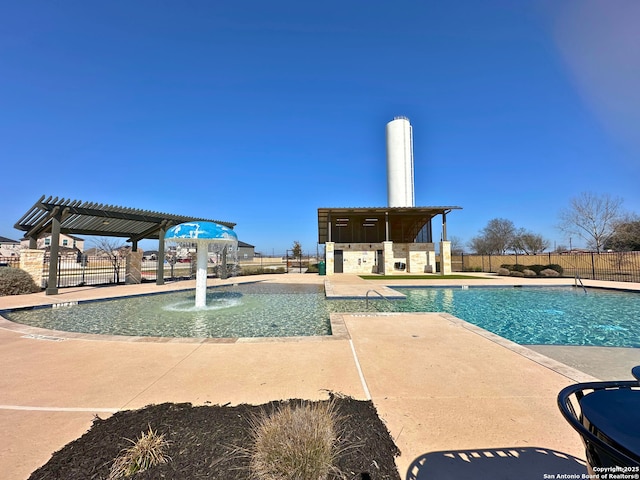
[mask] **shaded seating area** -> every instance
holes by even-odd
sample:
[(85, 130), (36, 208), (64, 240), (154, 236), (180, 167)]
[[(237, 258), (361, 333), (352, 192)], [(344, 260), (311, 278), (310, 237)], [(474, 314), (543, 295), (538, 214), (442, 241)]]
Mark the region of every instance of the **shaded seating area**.
[[(58, 258), (61, 247), (59, 243), (60, 234), (97, 236), (126, 238), (131, 244), (131, 251), (135, 253), (132, 270), (139, 273), (143, 253), (138, 254), (138, 241), (145, 239), (158, 239), (158, 248), (157, 285), (164, 283), (164, 234), (172, 226), (191, 221), (215, 222), (233, 230), (235, 223), (189, 216), (177, 215), (92, 202), (54, 197), (43, 196), (15, 223), (14, 228), (25, 232), (25, 238), (29, 239), (29, 248), (22, 252), (22, 257), (27, 257), (30, 251), (41, 256), (30, 257), (25, 263), (36, 263), (36, 273), (40, 276), (45, 252), (37, 250), (37, 239), (42, 236), (51, 235), (51, 242), (49, 256), (54, 259)], [(50, 261), (48, 269), (46, 295), (58, 295), (58, 262)], [(140, 279), (136, 278), (133, 283), (139, 283)]]
[(585, 446), (589, 474), (593, 475), (606, 473), (623, 472), (625, 467), (632, 468), (626, 472), (637, 474), (640, 467), (640, 365), (633, 368), (632, 373), (636, 380), (580, 383), (566, 387), (558, 394), (558, 405), (563, 416), (579, 434)]

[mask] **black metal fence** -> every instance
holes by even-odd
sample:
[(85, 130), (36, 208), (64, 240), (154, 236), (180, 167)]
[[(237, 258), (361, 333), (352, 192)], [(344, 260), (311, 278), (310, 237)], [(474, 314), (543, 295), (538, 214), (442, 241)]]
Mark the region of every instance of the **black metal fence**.
[(526, 266), (535, 265), (546, 265), (553, 264), (562, 266), (564, 277), (579, 277), (585, 279), (630, 282), (640, 282), (640, 252), (607, 252), (601, 253), (591, 252), (581, 253), (547, 253), (535, 255), (479, 255), (465, 254), (457, 256), (452, 254), (452, 270), (460, 272), (495, 272), (504, 264), (512, 265), (517, 264)]
[[(124, 283), (125, 277), (125, 261), (123, 259), (115, 264), (107, 257), (99, 256), (58, 256), (56, 287), (67, 287), (89, 285), (99, 285)], [(42, 273), (42, 288), (47, 287), (49, 277), (50, 257), (45, 254)]]
[[(89, 285), (124, 284), (126, 279), (126, 261), (124, 257), (114, 260), (104, 256), (87, 256), (71, 257), (59, 256), (56, 283), (58, 288)], [(164, 268), (164, 280), (195, 278), (196, 266), (189, 260), (170, 263), (165, 261)], [(141, 266), (141, 282), (147, 282), (156, 281), (158, 264), (156, 260), (143, 260)], [(50, 263), (49, 257), (45, 256), (42, 273), (42, 287), (47, 288)], [(212, 264), (208, 266), (208, 275), (217, 275), (217, 267)]]
[(7, 256), (9, 257), (0, 256), (0, 267), (10, 267), (19, 268), (20, 264), (20, 257), (14, 256)]

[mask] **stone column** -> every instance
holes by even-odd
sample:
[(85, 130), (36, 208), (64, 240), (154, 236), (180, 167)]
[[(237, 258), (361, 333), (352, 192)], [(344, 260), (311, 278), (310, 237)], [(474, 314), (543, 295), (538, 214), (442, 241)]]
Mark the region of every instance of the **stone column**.
[(428, 257), (427, 262), (427, 273), (436, 273), (436, 257), (435, 250), (432, 249), (427, 252)]
[(325, 242), (325, 251), (326, 263), (325, 267), (327, 276), (335, 274), (335, 262), (334, 258), (335, 242)]
[(389, 275), (393, 274), (394, 270), (394, 261), (393, 246), (393, 242), (389, 241), (384, 241), (386, 242), (382, 242), (384, 263), (383, 270), (383, 275)]
[(42, 279), (45, 250), (31, 249), (23, 249), (20, 253), (20, 269), (24, 270), (31, 276), (38, 287), (42, 287)]
[(137, 284), (141, 283), (142, 277), (141, 271), (142, 265), (142, 258), (143, 252), (139, 251), (133, 251), (133, 250), (128, 253), (126, 258), (125, 277), (125, 284)]
[(440, 273), (443, 275), (447, 275), (451, 274), (451, 242), (447, 241), (441, 241), (440, 244)]

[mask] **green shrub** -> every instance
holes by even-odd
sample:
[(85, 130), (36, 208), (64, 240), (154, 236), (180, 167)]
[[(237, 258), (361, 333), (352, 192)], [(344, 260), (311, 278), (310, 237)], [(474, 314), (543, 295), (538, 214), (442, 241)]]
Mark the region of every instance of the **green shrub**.
[(164, 453), (169, 444), (164, 438), (164, 434), (159, 434), (151, 429), (150, 425), (147, 433), (142, 432), (141, 437), (134, 441), (126, 439), (133, 444), (129, 448), (122, 450), (112, 465), (108, 479), (114, 480), (126, 477), (130, 477), (139, 472), (142, 472), (156, 465), (166, 463), (171, 459)]
[(337, 427), (339, 421), (333, 402), (304, 403), (297, 407), (287, 403), (270, 416), (265, 415), (254, 420), (252, 426), (253, 443), (250, 462), (253, 475), (259, 480), (323, 480), (329, 478), (329, 474), (338, 471), (334, 464), (339, 452), (337, 446), (339, 438)]
[(502, 267), (500, 268), (505, 268), (511, 271), (523, 272), (527, 267), (523, 265), (519, 264), (504, 264), (500, 266)]
[(243, 267), (239, 275), (245, 276), (265, 274), (281, 273), (285, 273), (285, 268), (283, 267), (272, 268), (266, 267)]
[(540, 272), (546, 268), (548, 268), (542, 265), (531, 265), (527, 268), (535, 272), (536, 275), (540, 275)]
[(4, 267), (0, 267), (0, 296), (13, 295), (18, 295), (39, 292), (40, 288), (35, 283), (30, 275), (25, 271), (18, 268)]
[(309, 264), (307, 271), (307, 273), (319, 273), (318, 263), (314, 263), (316, 264)]

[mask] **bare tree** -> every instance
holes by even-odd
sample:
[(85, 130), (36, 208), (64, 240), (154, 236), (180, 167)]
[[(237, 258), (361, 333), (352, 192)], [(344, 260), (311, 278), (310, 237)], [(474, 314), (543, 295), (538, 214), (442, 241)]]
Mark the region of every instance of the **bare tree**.
[(583, 192), (577, 197), (571, 199), (569, 207), (560, 211), (559, 216), (560, 221), (558, 228), (567, 235), (576, 235), (586, 240), (588, 246), (600, 253), (605, 243), (613, 233), (616, 225), (622, 217), (621, 206), (624, 200), (605, 194), (599, 195), (589, 192)]
[(515, 227), (512, 221), (505, 219), (497, 218), (489, 221), (486, 227), (481, 231), (481, 235), (472, 239), (468, 244), (474, 252), (480, 254), (505, 254), (507, 250), (512, 249), (515, 237), (516, 231)]
[(549, 247), (549, 242), (539, 235), (524, 229), (519, 229), (514, 236), (514, 240), (511, 248), (517, 253), (521, 252), (527, 255), (533, 255), (541, 253)]
[(451, 254), (454, 255), (460, 255), (464, 253), (463, 243), (460, 237), (454, 236), (449, 237), (449, 238), (451, 250)]
[(130, 247), (129, 247), (117, 240), (107, 237), (99, 237), (94, 243), (96, 250), (109, 258), (109, 260), (113, 268), (114, 278), (114, 283), (119, 283), (120, 279), (120, 268), (124, 263)]
[(605, 249), (619, 252), (630, 251), (640, 251), (640, 217), (633, 215), (629, 215), (617, 223), (612, 234), (607, 240), (604, 245)]

